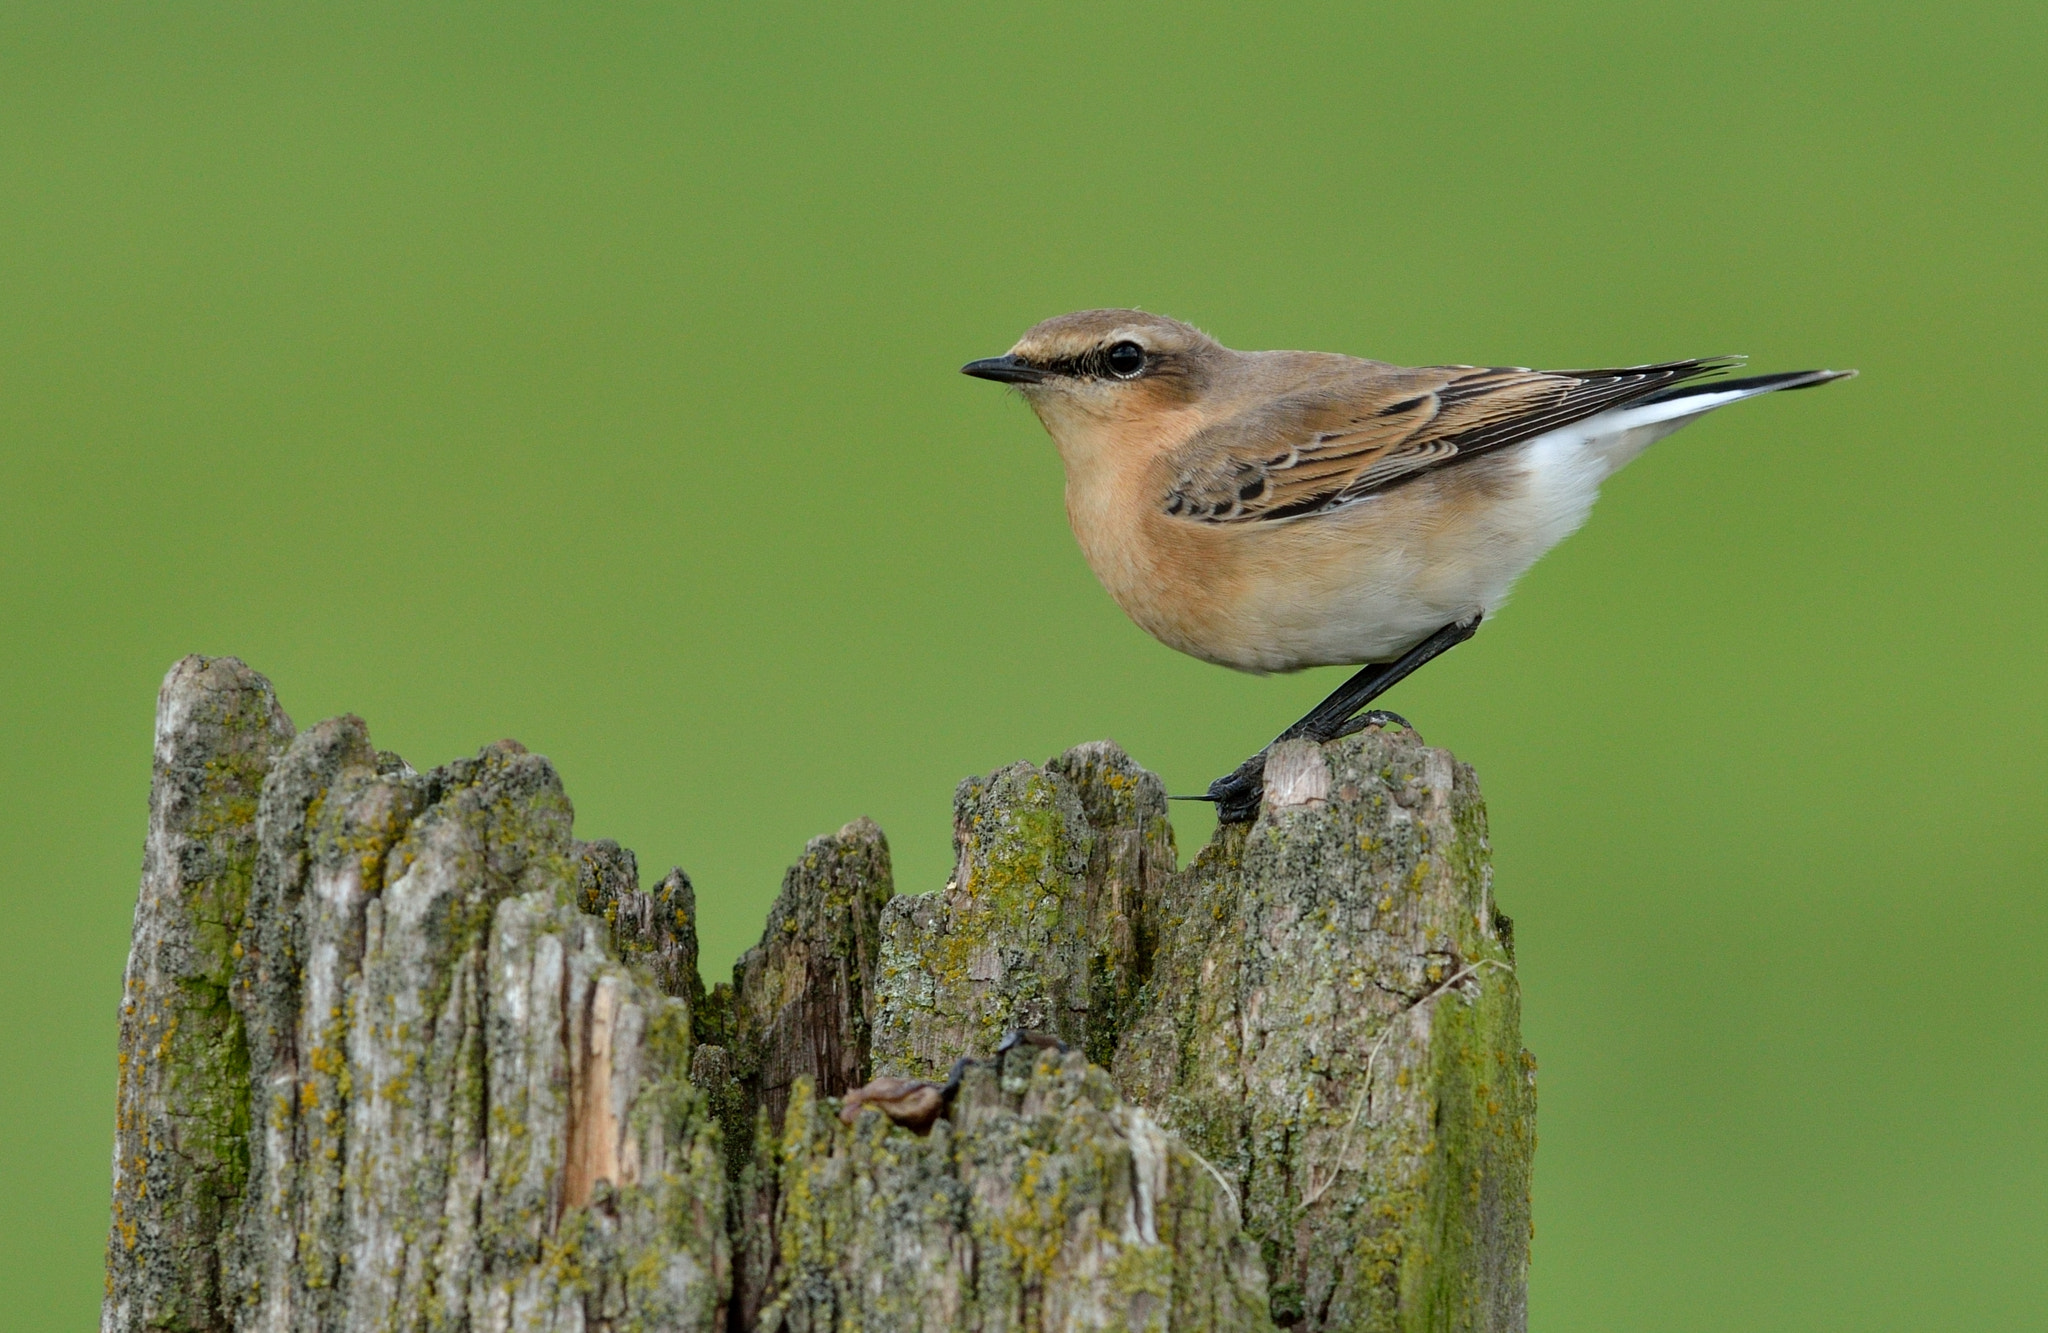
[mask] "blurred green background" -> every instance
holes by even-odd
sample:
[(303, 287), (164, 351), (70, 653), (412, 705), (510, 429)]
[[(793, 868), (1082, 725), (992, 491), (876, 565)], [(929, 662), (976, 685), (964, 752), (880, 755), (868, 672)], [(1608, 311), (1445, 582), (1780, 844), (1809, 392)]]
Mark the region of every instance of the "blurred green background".
[[(1731, 409), (1650, 452), (1482, 634), (1389, 699), (1482, 773), (1542, 1091), (1532, 1323), (1540, 1330), (1980, 1330), (2048, 1327), (2048, 709), (2048, 457), (2043, 454), (2048, 7), (1784, 4), (1570, 5), (855, 7), (10, 5), (0, 17), (0, 987), (0, 1322), (25, 1331), (90, 1327), (100, 1292), (118, 988), (145, 820), (154, 689), (178, 655), (237, 653), (271, 676), (299, 724), (350, 710), (423, 769), (510, 734), (558, 762), (587, 837), (612, 836), (697, 878), (713, 974), (746, 945), (802, 840), (867, 812), (891, 833), (903, 890), (943, 883), (952, 786), (962, 775), (1111, 735), (1183, 792), (1228, 769), (1339, 677), (1245, 678), (1178, 657), (1131, 628), (1095, 585), (1064, 527), (1056, 456), (1021, 402), (954, 370), (1068, 308), (1131, 303), (1193, 319), (1236, 347), (1313, 347), (1412, 361), (1579, 365), (1746, 351), (1760, 369), (1858, 365), (1858, 382)], [(1180, 811), (1183, 857), (1208, 836), (1199, 811)]]

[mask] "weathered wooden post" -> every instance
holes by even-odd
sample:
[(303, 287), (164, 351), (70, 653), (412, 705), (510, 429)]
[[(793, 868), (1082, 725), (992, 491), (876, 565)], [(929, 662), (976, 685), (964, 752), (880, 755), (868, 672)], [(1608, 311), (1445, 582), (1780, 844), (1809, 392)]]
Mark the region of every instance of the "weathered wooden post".
[[(151, 822), (122, 1013), (113, 1218), (103, 1330), (554, 1329), (1521, 1329), (1528, 1246), (1534, 1078), (1520, 1043), (1510, 931), (1491, 898), (1483, 811), (1469, 770), (1397, 733), (1275, 751), (1259, 821), (1227, 830), (1180, 870), (1158, 780), (1106, 743), (963, 783), (956, 801), (957, 869), (939, 893), (895, 897), (885, 839), (865, 820), (812, 843), (787, 878), (760, 944), (708, 993), (697, 974), (693, 891), (679, 870), (644, 891), (629, 851), (572, 838), (570, 806), (550, 765), (509, 742), (423, 775), (374, 747), (353, 717), (294, 732), (266, 681), (234, 659), (185, 659), (160, 696)], [(942, 1081), (907, 1123), (839, 1100), (875, 1075)], [(1014, 1027), (1047, 1038), (995, 1054)]]

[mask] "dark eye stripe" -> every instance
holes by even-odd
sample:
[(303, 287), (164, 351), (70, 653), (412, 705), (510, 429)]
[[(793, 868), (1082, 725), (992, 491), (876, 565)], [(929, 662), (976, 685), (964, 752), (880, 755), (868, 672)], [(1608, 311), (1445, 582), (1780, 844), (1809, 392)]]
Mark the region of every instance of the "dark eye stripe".
[[(1097, 348), (1072, 356), (1052, 359), (1035, 363), (1038, 368), (1052, 374), (1091, 379), (1128, 379), (1136, 376), (1118, 374), (1110, 368), (1110, 355), (1114, 348)], [(1151, 369), (1151, 364), (1140, 364), (1140, 371)], [(1148, 363), (1152, 358), (1141, 349)], [(1123, 341), (1115, 346), (1124, 346)]]

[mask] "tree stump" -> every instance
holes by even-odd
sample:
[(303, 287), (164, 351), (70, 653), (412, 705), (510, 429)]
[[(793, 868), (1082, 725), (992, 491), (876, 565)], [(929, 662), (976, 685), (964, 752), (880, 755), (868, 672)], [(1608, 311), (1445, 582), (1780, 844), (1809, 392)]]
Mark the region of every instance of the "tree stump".
[(1535, 1077), (1520, 1043), (1511, 928), (1492, 900), (1483, 806), (1469, 768), (1399, 732), (1275, 748), (1257, 823), (1227, 827), (1181, 870), (1158, 780), (1106, 742), (964, 782), (955, 800), (957, 868), (941, 892), (895, 897), (886, 839), (865, 819), (808, 846), (731, 983), (705, 988), (698, 974), (693, 886), (679, 869), (644, 891), (630, 851), (573, 838), (571, 805), (548, 761), (506, 741), (424, 775), (371, 746), (363, 722), (346, 716), (297, 733), (265, 680), (235, 659), (189, 658), (172, 668), (160, 696), (149, 836), (123, 999), (105, 1331), (293, 1330), (1522, 1329)]

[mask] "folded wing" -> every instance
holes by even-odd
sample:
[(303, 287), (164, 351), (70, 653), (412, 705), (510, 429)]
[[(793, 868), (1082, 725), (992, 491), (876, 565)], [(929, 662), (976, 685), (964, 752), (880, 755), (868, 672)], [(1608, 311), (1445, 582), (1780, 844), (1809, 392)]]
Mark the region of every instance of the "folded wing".
[(1374, 366), (1349, 383), (1328, 384), (1271, 401), (1246, 414), (1216, 424), (1193, 438), (1184, 451), (1185, 465), (1164, 500), (1167, 513), (1190, 520), (1219, 523), (1289, 520), (1331, 511), (1412, 479), (1726, 370), (1739, 358), (1699, 358), (1627, 368), (1542, 372), (1519, 368), (1438, 367), (1393, 371)]

